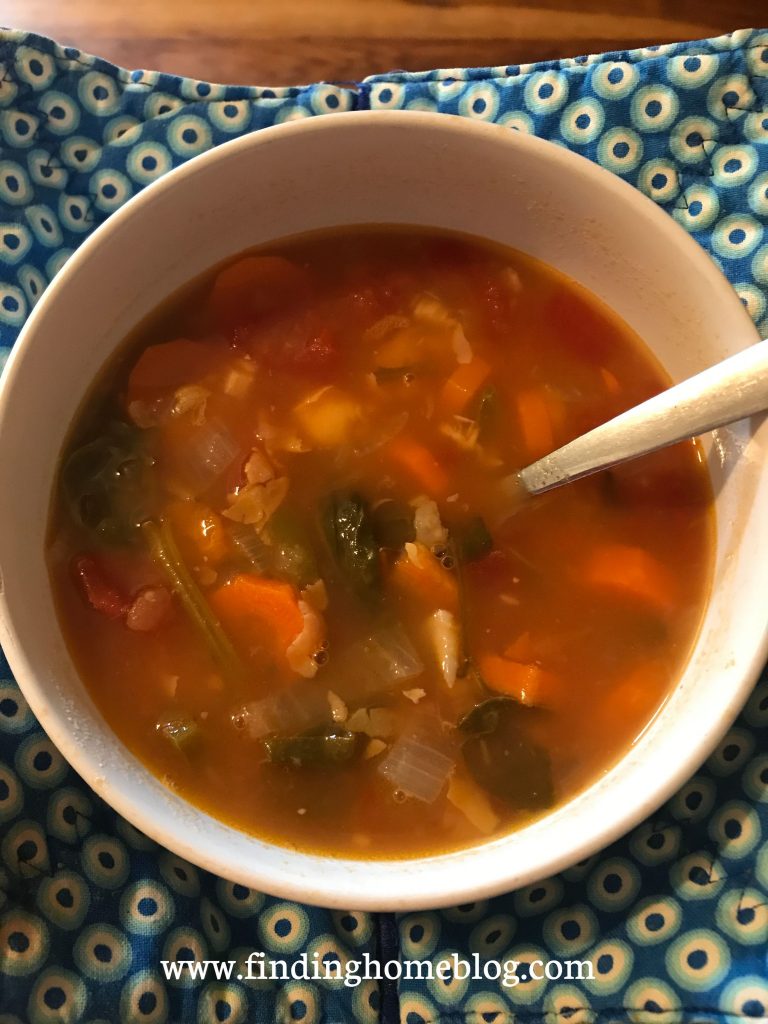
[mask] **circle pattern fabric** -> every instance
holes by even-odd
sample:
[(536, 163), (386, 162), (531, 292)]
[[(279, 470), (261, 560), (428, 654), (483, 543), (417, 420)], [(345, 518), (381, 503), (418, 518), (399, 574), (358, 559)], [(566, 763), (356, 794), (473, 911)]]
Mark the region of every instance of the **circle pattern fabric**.
[[(214, 877), (156, 846), (103, 803), (70, 769), (35, 722), (4, 661), (0, 664), (0, 1022), (301, 1022), (393, 1024), (398, 1012), (391, 991), (371, 980), (356, 987), (305, 981), (253, 982), (242, 977), (250, 953), (297, 962), (305, 954), (343, 962), (369, 955), (438, 961), (452, 953), (484, 963), (518, 960), (519, 985), (457, 977), (399, 984), (399, 1016), (403, 1024), (511, 1024), (517, 1022), (725, 1024), (768, 1019), (768, 683), (763, 677), (739, 719), (708, 762), (656, 815), (599, 855), (547, 880), (493, 900), (399, 917), (304, 907)], [(44, 289), (84, 238), (134, 194), (173, 167), (230, 138), (285, 121), (355, 109), (431, 110), (489, 121), (551, 139), (595, 161), (646, 193), (682, 225), (724, 270), (762, 334), (768, 334), (768, 31), (744, 30), (717, 39), (524, 66), (445, 70), (374, 76), (353, 87), (325, 84), (277, 89), (216, 85), (148, 71), (128, 71), (33, 34), (5, 31), (0, 42), (0, 363)], [(165, 979), (159, 962), (209, 959), (235, 964), (231, 978)], [(532, 978), (530, 968), (535, 959), (589, 960), (595, 977)]]

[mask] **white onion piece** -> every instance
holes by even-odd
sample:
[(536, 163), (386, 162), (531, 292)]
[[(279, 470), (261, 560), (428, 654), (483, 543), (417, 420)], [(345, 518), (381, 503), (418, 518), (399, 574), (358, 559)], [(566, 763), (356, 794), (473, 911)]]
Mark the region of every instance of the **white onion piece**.
[(353, 644), (335, 662), (333, 656), (323, 672), (323, 688), (312, 682), (296, 681), (287, 689), (246, 705), (235, 717), (246, 727), (253, 738), (258, 739), (272, 733), (291, 735), (317, 727), (329, 721), (330, 717), (326, 686), (350, 707), (363, 705), (374, 696), (395, 690), (403, 682), (421, 674), (425, 668), (401, 626), (391, 626), (378, 631), (366, 639)]
[(184, 480), (194, 497), (205, 491), (229, 468), (241, 452), (240, 447), (226, 427), (219, 420), (211, 420), (198, 428), (193, 434), (188, 449), (185, 454), (184, 470)]
[(456, 763), (427, 738), (419, 735), (403, 736), (396, 742), (377, 770), (392, 784), (393, 788), (426, 803), (433, 803), (442, 792)]

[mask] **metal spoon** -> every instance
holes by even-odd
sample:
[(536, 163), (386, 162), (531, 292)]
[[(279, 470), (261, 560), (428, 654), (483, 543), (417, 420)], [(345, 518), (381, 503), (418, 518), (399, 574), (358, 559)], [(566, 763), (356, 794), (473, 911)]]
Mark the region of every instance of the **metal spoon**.
[(507, 478), (504, 482), (511, 491), (539, 494), (592, 474), (768, 409), (768, 342), (760, 342), (649, 399), (579, 437)]

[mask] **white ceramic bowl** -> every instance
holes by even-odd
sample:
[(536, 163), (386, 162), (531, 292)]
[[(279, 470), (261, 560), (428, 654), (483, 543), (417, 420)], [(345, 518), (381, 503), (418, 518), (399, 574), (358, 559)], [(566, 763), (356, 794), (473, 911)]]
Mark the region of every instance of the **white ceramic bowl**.
[(756, 341), (756, 333), (731, 287), (709, 259), (672, 219), (619, 179), (559, 147), (507, 129), (442, 115), (385, 112), (332, 115), (273, 128), (223, 145), (162, 178), (115, 214), (71, 258), (34, 310), (6, 368), (0, 401), (0, 547), (2, 643), (28, 702), (55, 744), (94, 790), (141, 830), (188, 859), (231, 880), (291, 898), (336, 908), (403, 909), (458, 904), (530, 883), (594, 853), (649, 814), (699, 767), (743, 704), (765, 658), (767, 605), (761, 570), (768, 562), (767, 427), (744, 423), (719, 432), (708, 452), (717, 496), (718, 532), (714, 588), (691, 660), (667, 705), (624, 758), (584, 792), (531, 826), (464, 851), (405, 861), (359, 861), (313, 856), (270, 844), (223, 825), (162, 786), (110, 732), (73, 668), (57, 623), (43, 553), (51, 487), (64, 434), (96, 373), (131, 328), (186, 280), (243, 248), (310, 229), (357, 223), (405, 223), (463, 230), (519, 248), (552, 264), (597, 293), (639, 333), (677, 380)]

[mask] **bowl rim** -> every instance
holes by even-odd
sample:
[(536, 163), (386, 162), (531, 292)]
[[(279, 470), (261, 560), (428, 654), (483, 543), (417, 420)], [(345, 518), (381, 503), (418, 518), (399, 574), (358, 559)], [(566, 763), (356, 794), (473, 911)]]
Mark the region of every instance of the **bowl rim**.
[[(760, 639), (738, 659), (739, 684), (720, 706), (715, 726), (680, 744), (680, 756), (663, 780), (649, 783), (653, 796), (629, 805), (600, 831), (581, 836), (563, 851), (547, 847), (538, 863), (516, 873), (499, 855), (495, 873), (491, 877), (467, 870), (454, 874), (449, 892), (442, 874), (437, 885), (432, 880), (434, 869), (445, 862), (471, 861), (473, 852), (495, 847), (501, 851), (514, 832), (455, 851), (401, 859), (385, 858), (366, 860), (307, 853), (258, 837), (249, 837), (284, 854), (288, 861), (307, 857), (368, 869), (349, 873), (349, 880), (326, 890), (327, 880), (278, 866), (233, 864), (221, 846), (211, 848), (182, 839), (152, 807), (132, 798), (120, 779), (105, 779), (103, 769), (86, 746), (79, 744), (64, 714), (51, 702), (47, 685), (37, 677), (14, 630), (13, 615), (0, 577), (0, 625), (6, 658), (30, 707), (64, 758), (117, 813), (158, 843), (220, 877), (301, 902), (342, 909), (352, 906), (362, 910), (414, 910), (459, 904), (485, 898), (538, 881), (582, 861), (624, 835), (667, 800), (697, 769), (712, 751), (745, 702), (768, 656), (768, 606), (762, 614)], [(353, 131), (387, 123), (408, 131), (428, 130), (463, 135), (468, 145), (474, 137), (492, 136), (529, 151), (568, 174), (590, 179), (604, 192), (611, 192), (616, 202), (635, 206), (661, 238), (671, 236), (710, 288), (714, 302), (740, 303), (735, 291), (708, 255), (678, 223), (634, 187), (586, 158), (546, 140), (491, 124), (442, 113), (410, 111), (350, 111), (283, 123), (227, 141), (173, 169), (135, 195), (84, 240), (50, 284), (24, 324), (0, 380), (0, 437), (29, 343), (49, 307), (83, 263), (109, 243), (124, 222), (183, 181), (244, 150), (253, 150), (311, 132)], [(398, 891), (397, 872), (413, 877)], [(557, 812), (557, 808), (528, 827), (533, 830)], [(187, 807), (207, 818), (207, 812), (180, 798)], [(745, 312), (752, 337), (759, 337)], [(768, 477), (768, 467), (762, 466), (761, 477)], [(114, 741), (121, 742), (104, 722)], [(0, 491), (5, 475), (0, 467)]]

